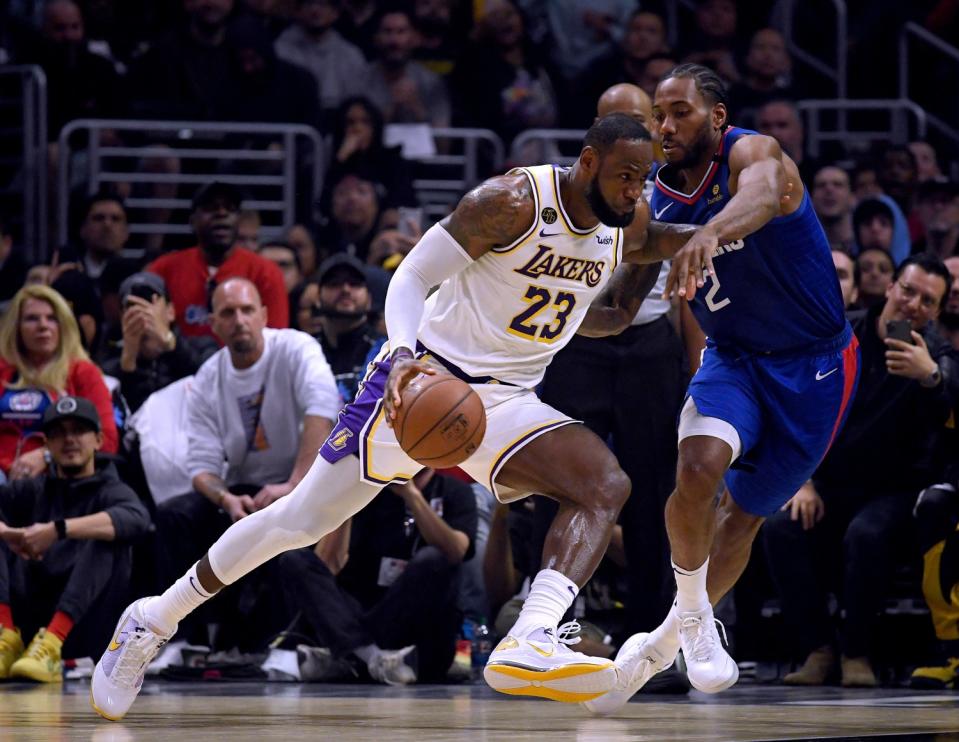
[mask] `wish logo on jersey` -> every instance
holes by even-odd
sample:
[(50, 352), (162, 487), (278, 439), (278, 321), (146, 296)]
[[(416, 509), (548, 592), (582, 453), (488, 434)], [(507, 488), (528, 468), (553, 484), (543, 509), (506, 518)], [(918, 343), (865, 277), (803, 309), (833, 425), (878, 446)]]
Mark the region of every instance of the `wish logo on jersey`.
[[(537, 246), (537, 253), (522, 267), (513, 269), (517, 273), (532, 278), (547, 276), (580, 282), (581, 281), (591, 288), (597, 286), (602, 279), (605, 262), (571, 257), (556, 253), (553, 248), (547, 245), (542, 244)], [(609, 244), (613, 244), (611, 238)]]

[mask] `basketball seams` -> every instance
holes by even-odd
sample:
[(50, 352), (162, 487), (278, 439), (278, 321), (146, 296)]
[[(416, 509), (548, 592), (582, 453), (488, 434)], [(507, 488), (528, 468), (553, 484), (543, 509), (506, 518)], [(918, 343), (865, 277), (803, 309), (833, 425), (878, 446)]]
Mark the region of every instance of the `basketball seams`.
[[(414, 443), (409, 446), (408, 451), (410, 452), (415, 451), (416, 447), (421, 443), (435, 430), (447, 421), (474, 392), (470, 387), (467, 392), (431, 427)], [(433, 459), (441, 457), (434, 456), (429, 458)], [(433, 386), (439, 386), (439, 384), (434, 384)], [(445, 380), (439, 383), (446, 383)]]
[[(405, 430), (405, 424), (408, 417), (417, 403), (424, 395), (427, 390), (440, 385), (458, 379), (450, 375), (449, 378), (441, 378), (428, 387), (422, 389), (413, 399), (405, 410), (401, 412), (400, 421), (399, 433), (396, 437), (398, 442), (402, 445), (403, 437)], [(414, 444), (414, 446), (422, 441), (422, 437)], [(405, 388), (409, 390), (409, 385)]]

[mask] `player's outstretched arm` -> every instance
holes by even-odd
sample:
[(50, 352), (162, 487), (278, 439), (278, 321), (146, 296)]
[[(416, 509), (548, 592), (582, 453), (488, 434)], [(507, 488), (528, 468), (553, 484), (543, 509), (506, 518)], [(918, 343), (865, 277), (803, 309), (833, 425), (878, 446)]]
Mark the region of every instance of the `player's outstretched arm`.
[(762, 135), (742, 137), (731, 149), (729, 157), (731, 198), (719, 213), (699, 230), (675, 255), (666, 284), (664, 298), (670, 298), (674, 293), (691, 301), (698, 289), (704, 286), (705, 278), (714, 271), (712, 258), (719, 246), (742, 239), (759, 229), (786, 209), (794, 210), (801, 200), (802, 186), (797, 174), (788, 176), (784, 162), (785, 158), (776, 139)]
[(471, 262), (498, 245), (508, 245), (523, 235), (531, 226), (535, 215), (529, 181), (524, 174), (516, 174), (490, 179), (465, 195), (451, 215), (429, 229), (400, 264), (390, 283), (384, 308), (392, 363), (384, 394), (387, 424), (391, 426), (401, 402), (400, 393), (407, 383), (420, 373), (435, 373), (429, 366), (414, 359), (417, 334), (424, 310), (424, 303), (430, 289), (467, 267)]
[[(774, 138), (762, 135), (741, 137), (730, 150), (729, 158), (731, 199), (716, 216), (705, 225), (705, 229), (714, 232), (719, 244), (725, 244), (742, 239), (758, 230), (771, 220), (783, 213), (782, 198), (787, 195), (787, 173), (781, 148)], [(801, 199), (801, 182), (798, 191), (790, 196), (790, 200)]]
[(639, 265), (624, 263), (618, 267), (604, 290), (589, 307), (582, 323), (576, 333), (588, 337), (602, 337), (620, 333), (630, 325), (645, 298), (653, 288), (660, 272), (661, 262)]
[(641, 265), (660, 262), (672, 258), (700, 228), (695, 225), (673, 224), (652, 220), (647, 202), (642, 198), (637, 205), (633, 222), (623, 230), (623, 262)]

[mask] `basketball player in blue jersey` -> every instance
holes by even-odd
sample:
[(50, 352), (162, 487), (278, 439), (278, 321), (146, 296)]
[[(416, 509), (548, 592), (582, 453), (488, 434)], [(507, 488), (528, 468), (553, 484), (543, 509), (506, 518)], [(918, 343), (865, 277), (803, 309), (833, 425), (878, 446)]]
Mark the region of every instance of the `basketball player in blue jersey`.
[[(649, 131), (628, 116), (616, 113), (598, 120), (587, 133), (581, 155), (570, 169), (546, 165), (519, 169), (490, 180), (465, 195), (452, 214), (428, 230), (396, 270), (384, 305), (389, 341), (370, 368), (353, 402), (346, 406), (308, 473), (290, 494), (234, 523), (198, 562), (161, 595), (137, 600), (123, 612), (111, 643), (95, 668), (91, 689), (94, 710), (110, 719), (122, 718), (138, 695), (147, 665), (184, 617), (223, 588), (282, 551), (314, 544), (370, 502), (385, 485), (408, 481), (422, 466), (405, 454), (391, 429), (404, 386), (419, 373), (448, 372), (468, 382), (484, 403), (487, 425), (483, 442), (460, 467), (507, 503), (534, 491), (556, 499), (560, 506), (544, 545), (542, 563), (516, 624), (491, 655), (483, 676), (499, 691), (580, 703), (615, 688), (620, 673), (612, 661), (573, 652), (571, 636), (557, 625), (601, 560), (631, 484), (602, 438), (537, 398), (535, 391), (552, 356), (577, 333), (601, 334), (609, 323), (630, 322), (660, 269), (646, 254), (674, 253), (696, 229), (688, 226), (652, 226), (641, 193), (653, 159)], [(653, 265), (622, 265), (640, 259)]]
[(747, 564), (752, 543), (764, 518), (778, 511), (810, 477), (842, 425), (858, 380), (858, 344), (846, 319), (829, 245), (793, 162), (773, 138), (728, 125), (725, 87), (716, 74), (705, 67), (686, 63), (667, 73), (655, 90), (653, 116), (667, 162), (658, 172), (650, 206), (654, 220), (704, 225), (673, 257), (665, 294), (685, 297), (708, 338), (701, 367), (692, 380), (680, 417), (676, 489), (667, 502), (665, 514), (678, 595), (667, 620), (651, 633), (631, 636), (615, 658), (621, 677), (616, 690), (586, 704), (595, 713), (610, 713), (621, 707), (653, 674), (671, 665), (682, 647), (690, 683), (702, 692), (718, 692), (736, 683), (739, 669), (720, 642), (711, 606), (734, 585)]

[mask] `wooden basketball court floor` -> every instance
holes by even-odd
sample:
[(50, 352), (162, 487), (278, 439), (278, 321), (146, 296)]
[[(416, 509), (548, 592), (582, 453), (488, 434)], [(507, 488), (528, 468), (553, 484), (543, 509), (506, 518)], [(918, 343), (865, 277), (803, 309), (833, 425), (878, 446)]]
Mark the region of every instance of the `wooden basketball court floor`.
[(97, 742), (192, 742), (200, 740), (268, 742), (274, 740), (371, 740), (375, 742), (465, 740), (480, 742), (532, 740), (573, 740), (577, 742), (619, 742), (649, 740), (728, 740), (865, 739), (959, 741), (959, 692), (922, 693), (906, 690), (789, 689), (779, 686), (742, 684), (716, 697), (693, 692), (686, 696), (641, 695), (613, 718), (592, 718), (579, 706), (501, 696), (480, 685), (391, 688), (382, 686), (266, 683), (148, 682), (126, 719), (116, 724), (95, 717), (89, 705), (89, 681), (67, 681), (62, 688), (8, 683), (0, 687), (0, 741), (31, 742), (90, 740)]

